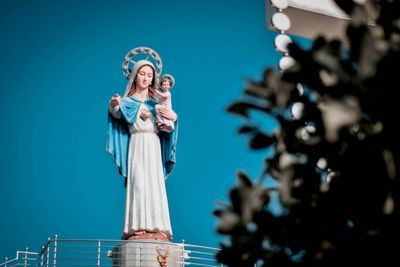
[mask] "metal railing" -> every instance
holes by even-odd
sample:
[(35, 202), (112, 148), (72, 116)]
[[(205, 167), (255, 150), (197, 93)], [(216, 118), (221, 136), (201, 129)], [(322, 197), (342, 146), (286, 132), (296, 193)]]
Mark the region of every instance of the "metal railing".
[(26, 249), (25, 247), (25, 251), (18, 251), (16, 252), (16, 256), (15, 258), (10, 260), (6, 257), (3, 263), (0, 263), (0, 266), (8, 267), (17, 266), (37, 266), (37, 261), (39, 253), (33, 252), (29, 252), (27, 247)]
[(79, 267), (102, 266), (123, 267), (127, 266), (150, 267), (156, 266), (174, 267), (187, 266), (185, 265), (210, 267), (217, 266), (224, 266), (216, 262), (215, 255), (220, 249), (203, 246), (187, 244), (183, 241), (180, 243), (176, 243), (153, 240), (108, 240), (86, 239), (59, 239), (56, 234), (53, 240), (49, 238), (46, 244), (42, 248), (40, 252), (30, 252), (27, 247), (24, 251), (17, 251), (16, 257), (10, 260), (6, 257), (4, 262), (0, 263), (0, 267), (25, 266), (55, 267), (58, 266), (72, 266)]

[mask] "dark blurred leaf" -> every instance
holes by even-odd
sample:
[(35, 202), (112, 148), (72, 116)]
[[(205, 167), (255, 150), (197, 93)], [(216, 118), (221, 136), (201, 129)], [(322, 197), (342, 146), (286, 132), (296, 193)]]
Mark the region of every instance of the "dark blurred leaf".
[(336, 5), (346, 13), (349, 15), (351, 15), (355, 4), (353, 1), (345, 0), (335, 0)]
[(219, 222), (217, 227), (217, 231), (222, 234), (232, 234), (236, 232), (237, 230), (241, 228), (241, 221), (239, 215), (231, 211), (227, 210), (223, 211), (222, 210), (218, 210), (214, 212), (214, 215), (218, 217), (219, 218)]
[(240, 187), (244, 186), (247, 187), (251, 187), (252, 185), (252, 183), (250, 179), (247, 174), (242, 171), (238, 171), (237, 176), (239, 181), (239, 185)]
[(244, 134), (253, 132), (255, 129), (255, 127), (246, 125), (241, 127), (240, 127), (237, 132), (240, 134)]
[(273, 136), (267, 135), (260, 132), (258, 132), (250, 139), (249, 146), (254, 149), (261, 149), (266, 148), (272, 145), (276, 140)]

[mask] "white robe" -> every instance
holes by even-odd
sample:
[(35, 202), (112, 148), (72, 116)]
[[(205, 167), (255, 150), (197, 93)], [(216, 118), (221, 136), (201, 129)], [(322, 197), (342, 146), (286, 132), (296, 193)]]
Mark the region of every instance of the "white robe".
[(141, 104), (136, 122), (130, 126), (130, 132), (140, 131), (137, 133), (131, 133), (130, 137), (128, 155), (128, 172), (126, 194), (126, 203), (124, 229), (124, 235), (131, 235), (136, 231), (141, 230), (145, 230), (149, 232), (155, 232), (160, 231), (164, 233), (172, 240), (172, 234), (164, 175), (162, 165), (161, 147), (159, 137), (155, 134), (158, 130), (156, 125), (154, 116), (150, 115), (149, 119), (143, 120), (140, 116), (141, 110), (146, 108), (144, 104)]

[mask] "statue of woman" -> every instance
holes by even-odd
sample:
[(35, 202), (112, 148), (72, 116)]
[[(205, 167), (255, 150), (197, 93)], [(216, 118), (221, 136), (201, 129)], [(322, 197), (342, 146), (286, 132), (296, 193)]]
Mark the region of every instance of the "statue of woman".
[(170, 109), (159, 107), (158, 111), (164, 118), (174, 121), (174, 130), (170, 132), (158, 131), (156, 120), (155, 107), (158, 103), (156, 99), (157, 74), (154, 66), (149, 60), (139, 60), (131, 71), (125, 94), (121, 97), (115, 94), (111, 99), (109, 105), (109, 113), (107, 137), (107, 151), (112, 154), (121, 175), (125, 177), (126, 193), (125, 219), (122, 239), (160, 239), (166, 241), (172, 241), (172, 232), (165, 183), (166, 178), (170, 175), (175, 164), (175, 157), (177, 137), (177, 114)]

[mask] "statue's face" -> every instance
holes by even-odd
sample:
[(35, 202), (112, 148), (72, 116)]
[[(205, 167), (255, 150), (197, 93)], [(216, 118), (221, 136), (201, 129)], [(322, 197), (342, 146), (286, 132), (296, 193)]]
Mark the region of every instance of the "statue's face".
[(169, 81), (165, 79), (164, 81), (163, 79), (161, 86), (163, 90), (164, 91), (168, 91), (171, 87), (171, 85)]
[(136, 86), (142, 89), (148, 88), (152, 83), (154, 75), (153, 69), (149, 66), (143, 66), (138, 72), (136, 78)]

